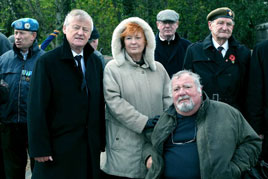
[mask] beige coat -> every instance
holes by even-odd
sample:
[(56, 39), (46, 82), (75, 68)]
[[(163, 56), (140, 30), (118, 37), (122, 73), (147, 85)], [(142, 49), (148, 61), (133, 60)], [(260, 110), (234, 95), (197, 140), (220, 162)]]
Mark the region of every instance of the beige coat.
[[(146, 22), (139, 18), (129, 18), (119, 24), (115, 30), (113, 35), (112, 44), (113, 60), (106, 65), (104, 73), (104, 93), (106, 104), (106, 137), (107, 143), (106, 148), (105, 159), (101, 168), (108, 174), (133, 178), (145, 178), (146, 170), (142, 160), (142, 149), (145, 142), (142, 132), (149, 117), (150, 118), (162, 114), (164, 109), (167, 109), (172, 102), (169, 92), (169, 84), (170, 80), (168, 75), (163, 66), (159, 63), (154, 61), (154, 52), (155, 44), (154, 35), (150, 27)], [(124, 29), (126, 23), (131, 21), (138, 23), (144, 29), (146, 38), (148, 43), (146, 47), (146, 51), (144, 55), (145, 64), (141, 66), (137, 65), (125, 51), (125, 50), (121, 48), (121, 44), (119, 36)]]

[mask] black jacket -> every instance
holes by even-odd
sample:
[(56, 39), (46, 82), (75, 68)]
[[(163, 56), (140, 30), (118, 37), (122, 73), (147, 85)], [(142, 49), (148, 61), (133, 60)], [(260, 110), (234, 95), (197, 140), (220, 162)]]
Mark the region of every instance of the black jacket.
[(250, 53), (249, 49), (244, 46), (240, 44), (231, 36), (228, 41), (229, 43), (229, 48), (224, 58), (222, 56), (215, 48), (212, 42), (212, 35), (208, 35), (204, 41), (195, 43), (188, 47), (185, 58), (184, 65), (184, 69), (189, 69), (196, 73), (200, 75), (203, 89), (211, 99), (222, 101), (235, 107), (244, 113), (244, 109), (246, 96), (247, 83), (248, 79), (248, 71), (250, 60)]
[(77, 68), (68, 42), (65, 37), (63, 45), (47, 53), (38, 60), (32, 77), (29, 95), (28, 121), (29, 143), (29, 151), (31, 157), (53, 156), (54, 162), (36, 163), (33, 172), (33, 179), (51, 179), (56, 178), (73, 179), (100, 178), (100, 171), (99, 166), (101, 149), (104, 149), (105, 143), (104, 103), (102, 78), (103, 79), (102, 63), (93, 52), (93, 48), (88, 44), (84, 47), (84, 55), (86, 71), (85, 75), (88, 91), (88, 96), (85, 89), (81, 88), (82, 82), (82, 77)]
[(11, 44), (6, 36), (0, 32), (0, 56), (3, 54), (7, 51), (12, 49), (12, 48)]
[(185, 39), (179, 37), (179, 36), (176, 32), (175, 35), (175, 39), (169, 42), (165, 41), (161, 41), (159, 37), (159, 32), (156, 36), (156, 43), (155, 56), (155, 60), (160, 62), (165, 68), (168, 73), (171, 79), (172, 75), (181, 70), (182, 70), (183, 63), (187, 47), (191, 44), (191, 42)]
[(8, 92), (7, 88), (1, 85), (0, 86), (0, 104), (6, 103), (8, 99)]
[[(266, 40), (256, 45), (253, 52), (252, 57), (252, 59), (250, 65), (250, 73), (248, 91), (247, 103), (248, 119), (253, 128), (257, 131), (258, 134), (264, 134), (268, 135), (268, 58), (267, 60), (268, 54), (268, 40)], [(267, 138), (268, 136), (264, 137)]]

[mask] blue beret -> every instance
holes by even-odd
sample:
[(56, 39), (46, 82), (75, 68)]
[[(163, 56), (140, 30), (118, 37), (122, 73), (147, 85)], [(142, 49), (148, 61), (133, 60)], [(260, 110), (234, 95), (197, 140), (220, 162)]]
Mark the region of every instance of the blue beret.
[(11, 28), (12, 26), (13, 28), (18, 30), (33, 31), (38, 31), (39, 25), (38, 21), (34, 19), (30, 18), (23, 18), (19, 19), (15, 21), (11, 24)]

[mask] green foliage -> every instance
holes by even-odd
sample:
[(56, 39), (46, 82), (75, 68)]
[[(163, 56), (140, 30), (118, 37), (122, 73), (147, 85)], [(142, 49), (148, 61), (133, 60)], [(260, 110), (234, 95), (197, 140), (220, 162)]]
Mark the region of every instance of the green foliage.
[[(221, 1), (199, 0), (112, 0), (25, 0), (21, 1), (15, 0), (0, 0), (0, 29), (4, 29), (3, 33), (8, 36), (12, 34), (14, 30), (9, 26), (13, 21), (19, 18), (26, 17), (36, 18), (40, 22), (39, 39), (40, 44), (55, 28), (61, 31), (64, 18), (69, 11), (74, 8), (80, 8), (86, 11), (93, 17), (94, 23), (100, 33), (99, 48), (103, 48), (103, 53), (107, 55), (111, 55), (111, 39), (114, 28), (124, 19), (128, 17), (135, 16), (141, 17), (149, 23), (156, 34), (157, 33), (156, 20), (156, 16), (159, 11), (168, 8), (177, 11), (180, 15), (180, 23), (178, 32), (181, 36), (195, 42), (204, 39), (209, 33), (206, 17), (209, 12), (214, 9), (220, 7), (230, 7), (235, 13), (235, 26), (233, 34), (240, 42), (252, 49), (256, 42), (256, 25), (263, 23), (268, 21), (268, 5), (262, 0), (229, 0)], [(49, 50), (60, 44), (64, 34), (62, 33), (49, 45)]]

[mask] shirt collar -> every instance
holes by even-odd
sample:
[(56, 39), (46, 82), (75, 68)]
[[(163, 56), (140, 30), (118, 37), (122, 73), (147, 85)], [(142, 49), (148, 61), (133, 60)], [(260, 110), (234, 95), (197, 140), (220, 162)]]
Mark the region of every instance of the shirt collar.
[(78, 56), (76, 55), (81, 55), (83, 58), (83, 51), (82, 49), (81, 53), (77, 54), (76, 52), (72, 50), (73, 57)]
[[(164, 39), (160, 36), (160, 32), (159, 34), (159, 39), (162, 41), (168, 41)], [(174, 34), (170, 41), (175, 39), (175, 34)]]
[(22, 53), (23, 59), (24, 60), (28, 59), (27, 58), (27, 56), (29, 52), (29, 49), (28, 51), (24, 53), (25, 52), (20, 51), (21, 55)]
[(224, 50), (226, 50), (227, 51), (229, 47), (228, 41), (227, 39), (223, 45), (219, 45), (214, 39), (212, 36), (212, 41), (214, 46), (216, 49), (220, 46), (224, 48)]

